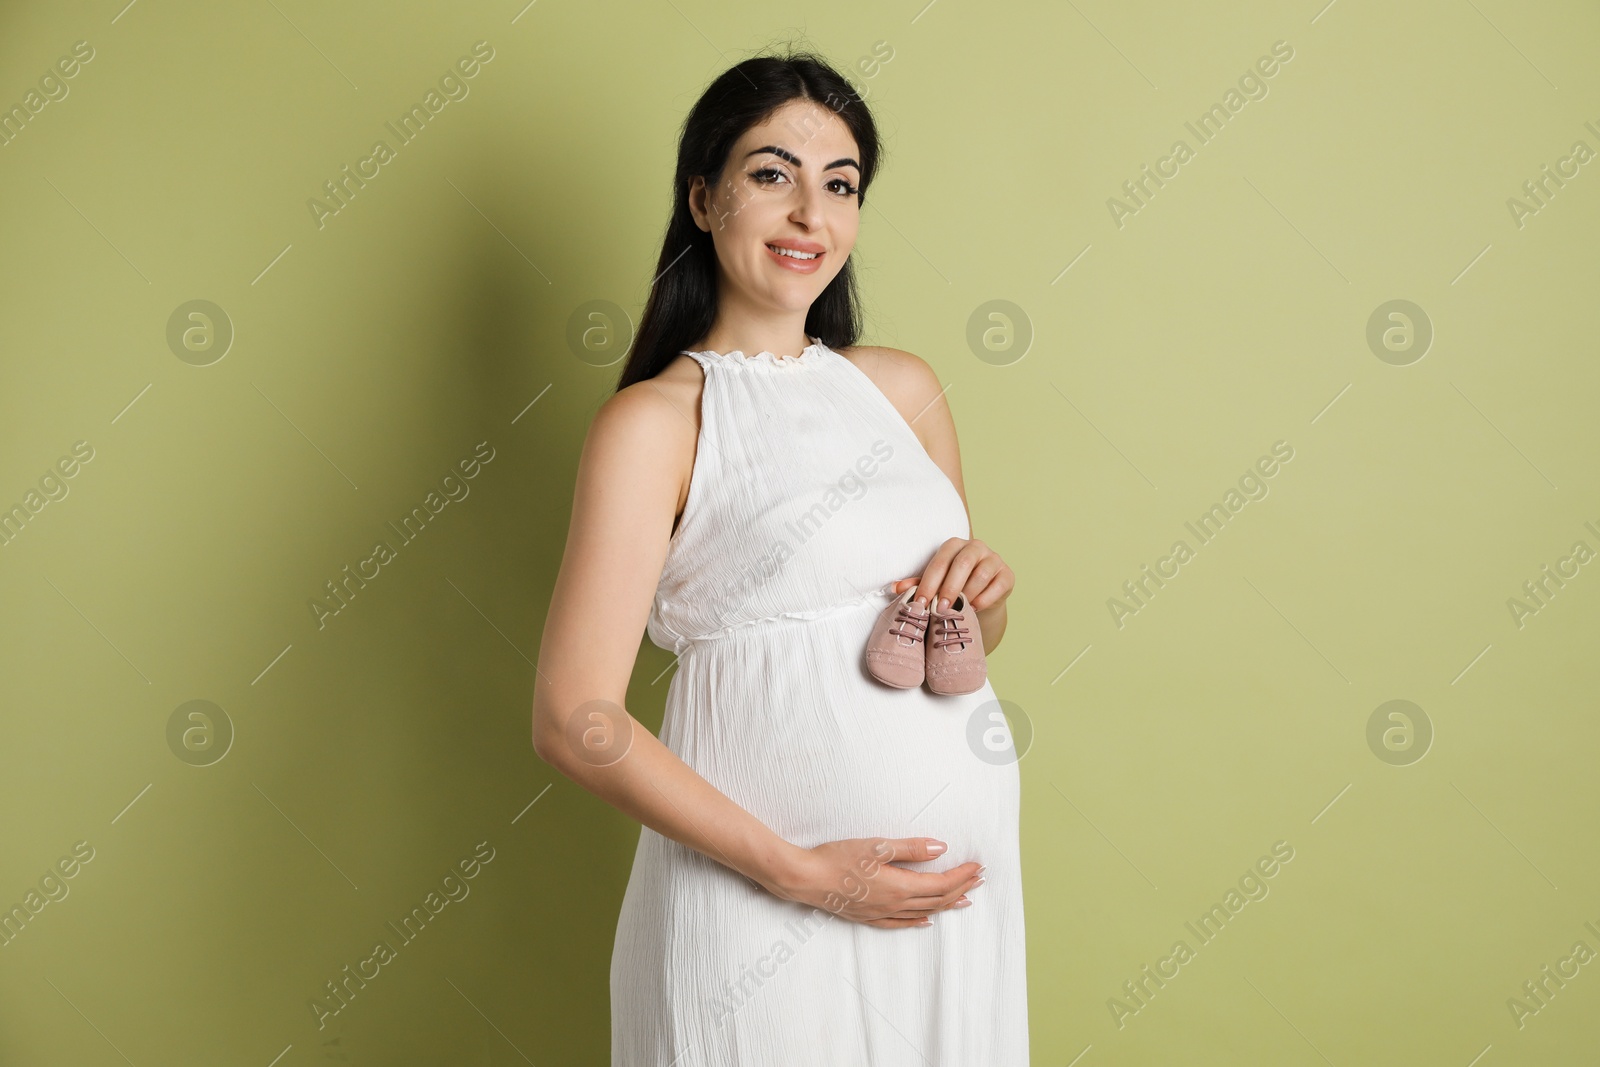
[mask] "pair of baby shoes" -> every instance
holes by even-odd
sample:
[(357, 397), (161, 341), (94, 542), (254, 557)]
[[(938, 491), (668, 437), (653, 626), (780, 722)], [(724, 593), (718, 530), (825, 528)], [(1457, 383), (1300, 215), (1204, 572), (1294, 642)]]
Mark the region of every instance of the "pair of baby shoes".
[(977, 617), (961, 593), (942, 611), (935, 602), (924, 606), (913, 600), (918, 590), (912, 586), (882, 610), (870, 634), (865, 653), (866, 669), (877, 681), (898, 688), (911, 688), (925, 683), (932, 693), (947, 695), (969, 694), (981, 688), (986, 681), (986, 664)]

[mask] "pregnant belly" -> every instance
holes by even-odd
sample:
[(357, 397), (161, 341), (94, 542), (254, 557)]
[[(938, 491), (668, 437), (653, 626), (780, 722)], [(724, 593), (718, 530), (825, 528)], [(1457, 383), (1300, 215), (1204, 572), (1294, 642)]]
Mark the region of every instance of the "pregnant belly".
[(990, 862), (1015, 849), (1018, 819), (1019, 775), (990, 684), (964, 696), (935, 695), (924, 688), (897, 690), (870, 679), (852, 654), (853, 634), (828, 634), (806, 626), (805, 640), (776, 647), (759, 639), (686, 654), (670, 694), (662, 739), (698, 773), (786, 840), (804, 847), (847, 838), (933, 837), (950, 845), (946, 856), (908, 867), (938, 871), (971, 860)]

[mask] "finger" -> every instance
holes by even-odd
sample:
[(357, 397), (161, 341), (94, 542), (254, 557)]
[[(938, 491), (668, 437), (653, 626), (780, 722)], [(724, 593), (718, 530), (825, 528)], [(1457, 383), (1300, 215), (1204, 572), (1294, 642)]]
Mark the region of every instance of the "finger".
[(960, 894), (976, 887), (982, 881), (982, 871), (977, 863), (967, 863), (948, 871), (936, 872), (905, 871), (901, 868), (895, 868), (915, 879), (903, 890), (908, 894), (896, 903), (902, 907), (932, 908), (942, 906), (957, 898)]
[(980, 564), (969, 576), (962, 589), (969, 607), (974, 612), (983, 610), (1002, 598), (996, 590), (996, 583), (984, 574), (986, 564)]
[(936, 596), (941, 583), (944, 578), (944, 564), (931, 564), (926, 571), (920, 576), (916, 584), (916, 592), (913, 599), (925, 606), (931, 606)]
[(962, 593), (975, 569), (984, 559), (993, 553), (981, 542), (974, 540), (965, 542), (948, 562), (945, 572), (937, 588), (937, 594), (941, 602), (941, 609), (946, 608)]
[[(936, 909), (945, 907), (964, 894), (976, 888), (985, 881), (981, 874), (975, 871), (940, 891), (936, 891), (906, 898), (902, 903), (902, 907), (921, 909)], [(939, 872), (943, 875), (949, 872)]]
[(916, 862), (936, 859), (946, 851), (945, 846), (935, 850), (932, 846), (944, 846), (945, 843), (931, 837), (915, 837), (917, 838), (885, 839), (878, 844), (876, 851), (880, 858), (886, 862)]
[(951, 562), (968, 542), (960, 538), (949, 538), (936, 551), (925, 568), (917, 587), (916, 599), (930, 605), (947, 579), (947, 571)]
[(941, 911), (970, 906), (972, 901), (965, 893), (958, 895), (955, 899), (930, 907), (907, 907), (882, 918), (901, 918), (929, 916)]
[(931, 921), (925, 917), (918, 919), (881, 919), (865, 920), (865, 924), (885, 928), (918, 927), (931, 925)]
[(1003, 596), (1005, 586), (1002, 577), (1007, 568), (999, 556), (991, 551), (987, 552), (976, 561), (963, 584), (962, 590), (975, 609), (988, 606)]
[(895, 583), (895, 591), (896, 595), (903, 593), (909, 588), (920, 587), (926, 578), (925, 574), (919, 574), (902, 579)]
[[(1008, 597), (1015, 586), (1015, 577), (1010, 568), (1002, 565), (988, 582), (975, 592), (971, 591), (979, 579), (969, 579), (968, 586), (969, 594), (968, 599), (975, 611), (985, 610)], [(981, 566), (975, 574), (981, 571)]]

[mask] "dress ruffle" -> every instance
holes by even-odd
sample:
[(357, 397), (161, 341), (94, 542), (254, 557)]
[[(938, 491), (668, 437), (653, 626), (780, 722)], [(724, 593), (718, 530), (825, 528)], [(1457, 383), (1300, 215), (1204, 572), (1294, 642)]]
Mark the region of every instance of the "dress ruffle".
[(684, 350), (680, 353), (695, 356), (709, 356), (723, 362), (738, 366), (760, 365), (787, 368), (816, 364), (821, 358), (819, 351), (822, 345), (820, 338), (813, 337), (812, 342), (796, 357), (780, 357), (769, 351), (762, 351), (752, 356), (745, 356), (739, 349), (723, 353), (707, 350), (700, 351)]

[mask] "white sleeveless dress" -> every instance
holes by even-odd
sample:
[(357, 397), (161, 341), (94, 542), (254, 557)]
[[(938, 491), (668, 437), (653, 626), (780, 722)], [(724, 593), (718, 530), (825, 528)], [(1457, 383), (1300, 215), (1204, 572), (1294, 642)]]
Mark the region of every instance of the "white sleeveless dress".
[[(973, 859), (988, 866), (970, 907), (935, 913), (930, 927), (877, 928), (776, 897), (729, 868), (643, 826), (620, 913), (610, 970), (612, 1067), (1025, 1067), (1029, 1062), (1017, 768), (991, 684), (962, 697), (886, 687), (866, 673), (863, 654), (871, 627), (899, 578), (917, 575), (946, 538), (971, 536), (961, 498), (894, 406), (865, 373), (815, 338), (799, 357), (687, 351), (704, 369), (702, 424), (686, 507), (670, 544), (646, 630), (652, 642), (680, 657), (667, 695), (661, 740), (704, 778), (791, 843), (805, 847), (845, 838), (930, 836), (949, 843), (946, 855), (907, 868), (939, 872)], [(995, 759), (995, 724), (1000, 725), (1003, 757)]]

